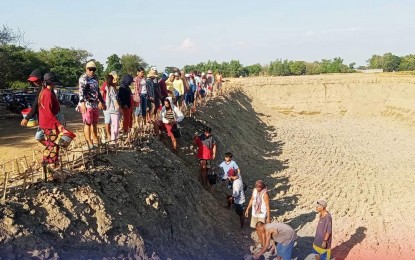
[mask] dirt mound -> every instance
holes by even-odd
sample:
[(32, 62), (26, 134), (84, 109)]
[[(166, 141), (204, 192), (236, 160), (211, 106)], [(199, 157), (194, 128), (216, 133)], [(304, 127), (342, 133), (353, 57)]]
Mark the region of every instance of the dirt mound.
[(194, 258), (228, 259), (243, 255), (242, 248), (236, 242), (240, 236), (229, 237), (237, 231), (237, 223), (232, 229), (231, 211), (225, 211), (200, 185), (186, 166), (160, 142), (157, 141), (137, 152), (124, 152), (114, 156), (104, 157), (99, 166), (89, 172), (69, 178), (65, 183), (40, 183), (26, 191), (25, 196), (21, 193), (15, 196), (11, 193), (11, 200), (0, 211), (3, 222), (0, 228), (0, 239), (3, 245), (0, 252), (12, 258), (30, 257), (89, 258), (127, 257), (147, 259), (165, 259), (169, 257), (175, 259)]
[(242, 170), (243, 179), (248, 185), (248, 198), (255, 180), (262, 179), (268, 184), (272, 217), (293, 227), (300, 236), (293, 256), (304, 260), (310, 251), (317, 222), (313, 204), (317, 198), (323, 197), (329, 200), (329, 210), (333, 216), (333, 251), (336, 259), (413, 259), (415, 255), (415, 232), (413, 195), (415, 146), (414, 125), (414, 79), (410, 77), (392, 77), (381, 75), (328, 75), (324, 76), (245, 79), (236, 79), (224, 86), (228, 96), (216, 99), (197, 111), (196, 119), (186, 118), (182, 124), (182, 137), (179, 143), (180, 153), (172, 154), (169, 139), (156, 139), (138, 151), (121, 153), (104, 157), (97, 168), (71, 178), (65, 183), (40, 183), (26, 191), (24, 197), (21, 191), (12, 190), (11, 199), (0, 211), (0, 254), (12, 258), (39, 256), (45, 258), (108, 258), (125, 257), (151, 259), (242, 259), (252, 244), (252, 230), (248, 228), (240, 231), (235, 213), (221, 207), (228, 191), (222, 183), (212, 195), (205, 191), (198, 182), (198, 167), (192, 137), (205, 124), (210, 125), (218, 142), (218, 156), (213, 165), (219, 165), (225, 152), (231, 151)]

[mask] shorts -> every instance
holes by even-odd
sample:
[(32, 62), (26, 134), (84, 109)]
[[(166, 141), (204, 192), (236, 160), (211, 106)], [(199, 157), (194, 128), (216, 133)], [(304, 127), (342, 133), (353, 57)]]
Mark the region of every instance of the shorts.
[(39, 141), (45, 140), (45, 138), (44, 131), (40, 128), (38, 128), (35, 135), (35, 139)]
[(86, 108), (86, 112), (82, 114), (83, 122), (84, 124), (89, 125), (94, 124), (94, 125), (98, 123), (99, 115), (99, 109), (97, 108)]
[(292, 258), (292, 253), (295, 241), (291, 241), (288, 245), (283, 245), (282, 243), (278, 243), (277, 246), (277, 256), (281, 257), (282, 259), (283, 260), (291, 260)]
[(104, 117), (104, 122), (105, 124), (109, 124), (111, 123), (111, 119), (110, 112), (108, 111), (103, 111)]
[(250, 227), (252, 228), (256, 228), (257, 221), (258, 223), (259, 221), (265, 223), (265, 218), (263, 218), (252, 216), (251, 218)]
[(235, 202), (234, 206), (235, 208), (235, 212), (239, 215), (243, 215), (244, 211), (244, 203), (240, 204), (236, 204)]
[(331, 258), (331, 249), (324, 249), (319, 247), (314, 244), (313, 245), (313, 254), (320, 255), (320, 260), (330, 260)]

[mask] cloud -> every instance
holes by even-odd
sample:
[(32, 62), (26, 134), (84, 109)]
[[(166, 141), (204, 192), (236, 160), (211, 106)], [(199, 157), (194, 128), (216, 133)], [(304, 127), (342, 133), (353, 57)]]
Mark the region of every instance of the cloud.
[(174, 44), (165, 45), (160, 48), (162, 51), (173, 52), (186, 52), (191, 53), (195, 52), (198, 48), (197, 44), (192, 40), (190, 38), (185, 38), (180, 44), (172, 45)]

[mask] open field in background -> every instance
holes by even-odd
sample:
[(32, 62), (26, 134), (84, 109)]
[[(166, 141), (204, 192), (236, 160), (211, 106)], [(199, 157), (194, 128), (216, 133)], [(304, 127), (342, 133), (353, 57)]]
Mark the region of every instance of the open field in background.
[(256, 113), (262, 114), (261, 119), (270, 127), (275, 127), (276, 133), (274, 140), (283, 143), (279, 160), (287, 162), (288, 166), (276, 175), (276, 183), (270, 184), (276, 188), (286, 185), (290, 186), (287, 191), (276, 194), (273, 199), (292, 198), (287, 204), (293, 206), (293, 210), (280, 215), (280, 207), (284, 208), (288, 205), (277, 206), (276, 213), (278, 219), (295, 221), (294, 224), (299, 226), (299, 235), (308, 238), (310, 244), (314, 235), (316, 223), (313, 215), (308, 215), (316, 199), (322, 197), (329, 201), (329, 211), (333, 214), (334, 235), (334, 248), (336, 259), (400, 259), (415, 259), (415, 207), (414, 203), (415, 165), (415, 77), (406, 75), (380, 74), (367, 75), (359, 74), (335, 75), (242, 79), (231, 80), (231, 88), (239, 88), (252, 99), (252, 105)]
[[(197, 116), (213, 127), (220, 144), (218, 153), (222, 156), (225, 151), (232, 151), (236, 160), (241, 167), (245, 181), (252, 183), (257, 179), (263, 179), (267, 182), (270, 193), (273, 217), (290, 225), (297, 230), (300, 236), (295, 255), (303, 260), (310, 252), (316, 225), (315, 200), (322, 197), (328, 199), (329, 209), (333, 216), (333, 248), (335, 259), (415, 259), (415, 209), (414, 196), (415, 176), (415, 76), (389, 74), (353, 74), (286, 77), (230, 79), (224, 86), (229, 96), (212, 101), (208, 106), (199, 111)], [(23, 155), (37, 145), (33, 138), (35, 129), (19, 127), (20, 116), (0, 120), (0, 158), (4, 160)], [(177, 160), (194, 172), (195, 168), (194, 155), (183, 153), (165, 159)], [(80, 115), (71, 108), (63, 110), (70, 122), (69, 127), (80, 128)], [(144, 241), (151, 241), (151, 234), (143, 234)], [(248, 233), (244, 238), (243, 244), (251, 243)], [(214, 197), (221, 203), (222, 195), (219, 191)], [(184, 144), (183, 148), (190, 147), (192, 144)], [(188, 249), (197, 252), (197, 247)], [(211, 200), (209, 206), (215, 208)], [(207, 223), (214, 220), (209, 217)], [(213, 230), (219, 234), (221, 230)], [(189, 122), (183, 124), (186, 128)]]

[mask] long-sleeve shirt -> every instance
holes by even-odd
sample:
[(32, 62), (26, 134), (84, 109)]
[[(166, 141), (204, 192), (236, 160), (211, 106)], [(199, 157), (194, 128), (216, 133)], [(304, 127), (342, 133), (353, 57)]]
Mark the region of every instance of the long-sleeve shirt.
[(79, 79), (79, 102), (85, 102), (86, 106), (87, 107), (92, 108), (96, 108), (98, 107), (98, 103), (100, 102), (104, 103), (104, 101), (101, 95), (99, 87), (99, 83), (97, 78), (96, 76), (92, 77), (89, 77), (85, 72)]
[[(141, 83), (143, 79), (143, 78), (137, 76), (137, 77), (134, 78), (134, 100), (140, 100), (140, 96), (142, 92), (143, 84)], [(148, 93), (147, 89), (146, 92), (147, 93)], [(146, 88), (148, 87), (146, 86), (145, 86)]]
[(174, 92), (173, 81), (169, 81), (171, 80), (169, 79), (166, 80), (166, 84), (167, 92), (168, 90), (171, 94), (172, 93)]
[(183, 79), (175, 79), (173, 82), (173, 88), (178, 91), (180, 96), (184, 95), (184, 84), (182, 80)]
[(40, 93), (42, 89), (42, 87), (38, 87), (37, 94), (36, 92), (36, 97), (31, 107), (31, 108), (30, 112), (26, 115), (25, 119), (28, 120), (32, 119), (34, 117), (38, 114), (38, 98)]
[(49, 88), (44, 88), (39, 97), (40, 100), (38, 110), (39, 108), (39, 127), (43, 129), (55, 129), (59, 126), (61, 125), (56, 116), (60, 111), (60, 107), (59, 102), (57, 98), (52, 92)]
[[(175, 121), (180, 122), (184, 119), (184, 115), (183, 114), (178, 107), (177, 107), (173, 105), (172, 108)], [(161, 112), (161, 118), (163, 123), (169, 123), (169, 121), (166, 117), (166, 108), (167, 107), (163, 106)]]
[(166, 80), (162, 79), (159, 82), (161, 97), (167, 97), (168, 95), (166, 83)]
[(147, 93), (149, 97), (153, 98), (155, 97), (155, 93), (154, 86), (153, 82), (151, 78), (148, 78), (146, 81)]
[(127, 86), (121, 85), (119, 89), (119, 93), (118, 94), (120, 106), (122, 109), (125, 105), (126, 106), (129, 108), (131, 108), (131, 100), (132, 92), (129, 86)]
[(106, 98), (106, 103), (107, 111), (111, 114), (115, 114), (119, 113), (119, 107), (117, 107), (117, 95), (116, 91), (114, 87), (110, 87), (106, 86), (106, 93), (107, 91)]

